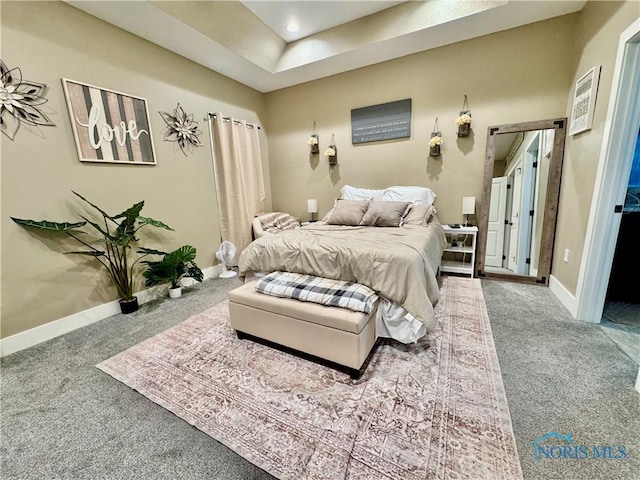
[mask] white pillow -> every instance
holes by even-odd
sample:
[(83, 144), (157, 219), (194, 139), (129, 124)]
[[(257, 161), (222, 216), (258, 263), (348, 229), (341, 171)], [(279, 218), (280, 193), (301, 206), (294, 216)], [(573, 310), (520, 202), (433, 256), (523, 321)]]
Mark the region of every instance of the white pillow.
[(341, 199), (346, 200), (381, 200), (384, 190), (381, 190), (358, 188), (346, 185), (341, 188)]
[(393, 186), (385, 189), (381, 199), (384, 201), (393, 201), (408, 202), (414, 204), (418, 204), (431, 205), (437, 197), (431, 189), (425, 187), (411, 186)]

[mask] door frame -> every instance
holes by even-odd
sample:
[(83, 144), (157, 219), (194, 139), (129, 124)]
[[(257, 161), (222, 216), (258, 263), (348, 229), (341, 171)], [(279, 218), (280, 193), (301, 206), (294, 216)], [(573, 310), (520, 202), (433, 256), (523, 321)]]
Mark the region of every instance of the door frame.
[(627, 184), (631, 168), (635, 144), (640, 126), (640, 18), (637, 18), (620, 36), (608, 109), (602, 139), (602, 144), (578, 279), (576, 293), (575, 318), (592, 323), (600, 323), (601, 319), (619, 231), (622, 213), (614, 213), (614, 206), (624, 204)]

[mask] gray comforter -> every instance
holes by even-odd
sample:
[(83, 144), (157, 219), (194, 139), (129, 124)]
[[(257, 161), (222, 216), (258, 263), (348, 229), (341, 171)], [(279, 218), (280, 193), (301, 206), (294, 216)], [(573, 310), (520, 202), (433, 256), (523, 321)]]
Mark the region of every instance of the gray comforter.
[(251, 243), (241, 254), (239, 261), (240, 276), (252, 272), (288, 271), (356, 282), (370, 287), (384, 297), (400, 305), (426, 326), (428, 333), (435, 328), (433, 305), (439, 298), (439, 290), (437, 282), (437, 273), (446, 240), (440, 223), (436, 220), (425, 226), (408, 225), (396, 228), (335, 226), (319, 223), (280, 233), (262, 237)]

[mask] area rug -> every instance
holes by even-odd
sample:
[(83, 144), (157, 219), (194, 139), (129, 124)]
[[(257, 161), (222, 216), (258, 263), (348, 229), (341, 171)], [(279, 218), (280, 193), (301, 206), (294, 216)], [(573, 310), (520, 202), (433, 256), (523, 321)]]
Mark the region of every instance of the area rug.
[(238, 340), (230, 326), (226, 301), (99, 364), (98, 368), (165, 408), (279, 479), (389, 479), (418, 480), (433, 479), (516, 480), (522, 478), (509, 412), (480, 282), (476, 278), (444, 277), (441, 298), (436, 307), (438, 329), (429, 338), (407, 346), (390, 340), (382, 342), (362, 377), (357, 381), (342, 373), (247, 340)]

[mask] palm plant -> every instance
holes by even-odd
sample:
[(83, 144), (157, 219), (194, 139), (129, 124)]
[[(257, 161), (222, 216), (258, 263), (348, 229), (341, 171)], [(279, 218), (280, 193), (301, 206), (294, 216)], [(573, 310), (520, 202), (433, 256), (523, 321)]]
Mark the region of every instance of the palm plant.
[[(149, 254), (139, 250), (142, 255), (132, 260), (130, 251), (139, 240), (137, 236), (138, 231), (148, 225), (167, 230), (174, 230), (160, 221), (140, 215), (145, 201), (138, 202), (126, 210), (116, 215), (110, 215), (78, 193), (72, 193), (98, 212), (102, 219), (95, 222), (83, 215), (78, 215), (85, 221), (75, 222), (54, 222), (46, 220), (36, 221), (11, 217), (13, 221), (23, 226), (55, 232), (61, 232), (72, 238), (84, 246), (86, 250), (66, 252), (68, 254), (90, 256), (105, 267), (121, 299), (121, 303), (134, 300), (134, 266)], [(86, 226), (92, 227), (91, 232), (99, 238), (80, 238), (89, 233), (80, 229)], [(103, 243), (101, 249), (94, 245), (96, 241)]]
[(162, 260), (156, 261), (145, 260), (142, 263), (147, 265), (147, 269), (142, 273), (146, 279), (145, 286), (151, 286), (170, 281), (172, 290), (181, 286), (179, 283), (182, 278), (189, 277), (201, 282), (203, 279), (203, 273), (194, 261), (196, 256), (196, 250), (193, 246), (185, 245), (169, 253), (145, 248), (138, 249), (139, 253), (158, 255), (163, 255)]

